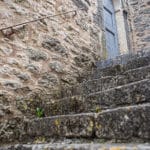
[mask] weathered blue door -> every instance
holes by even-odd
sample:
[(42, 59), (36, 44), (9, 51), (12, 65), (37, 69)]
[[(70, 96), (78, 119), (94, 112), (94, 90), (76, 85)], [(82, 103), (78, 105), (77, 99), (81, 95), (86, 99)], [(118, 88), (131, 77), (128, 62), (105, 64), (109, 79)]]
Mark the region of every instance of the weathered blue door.
[(103, 0), (104, 16), (104, 21), (105, 31), (106, 41), (106, 45), (108, 56), (108, 58), (113, 58), (117, 56), (119, 52), (118, 49), (117, 31), (116, 27), (115, 14), (114, 8), (112, 0)]

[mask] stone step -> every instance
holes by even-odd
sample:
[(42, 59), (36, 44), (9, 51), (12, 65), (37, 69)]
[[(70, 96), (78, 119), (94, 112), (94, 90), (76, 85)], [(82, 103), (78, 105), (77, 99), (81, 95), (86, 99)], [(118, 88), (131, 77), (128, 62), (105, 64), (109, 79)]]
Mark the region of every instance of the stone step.
[(98, 106), (98, 105), (102, 108), (112, 108), (125, 105), (139, 104), (142, 103), (149, 102), (150, 98), (150, 79), (146, 79), (139, 81), (128, 84), (121, 86), (116, 87), (108, 90), (94, 93), (90, 94), (86, 97), (86, 101), (91, 102), (93, 103), (90, 103)]
[(57, 94), (57, 98), (62, 98), (77, 95), (81, 95), (85, 94), (85, 95), (96, 92), (106, 90), (110, 88), (111, 88), (122, 85), (137, 81), (150, 77), (150, 65), (148, 66), (142, 67), (126, 71), (126, 72), (121, 75), (113, 76), (102, 77), (102, 78), (91, 80), (84, 82), (83, 83), (70, 88), (63, 88), (60, 93), (61, 94)]
[[(112, 64), (114, 63), (111, 63), (111, 61), (109, 62), (109, 60), (106, 60), (106, 62), (108, 61), (109, 63), (108, 64), (110, 63), (110, 65), (104, 65), (106, 67), (98, 67), (92, 74), (90, 78), (95, 79), (106, 76), (111, 76), (109, 75), (113, 76), (124, 73), (124, 72), (128, 70), (137, 68), (146, 66), (150, 64), (150, 53), (148, 53), (148, 54), (141, 57), (134, 57), (133, 55), (133, 58), (128, 60), (124, 63), (119, 63), (121, 62), (116, 63)], [(117, 62), (117, 60), (114, 61)]]
[(108, 139), (123, 140), (132, 142), (133, 140), (137, 139), (143, 141), (145, 141), (150, 140), (150, 104), (146, 103), (148, 104), (137, 105), (125, 107), (122, 107), (114, 109), (110, 109), (103, 111), (99, 113), (84, 113), (72, 115), (64, 115), (49, 117), (47, 117), (39, 119), (34, 119), (27, 122), (26, 131), (28, 137), (32, 139), (36, 138), (41, 136), (46, 138), (55, 137), (59, 138), (63, 137), (70, 138), (91, 138)]
[(81, 113), (83, 114), (68, 115), (64, 115), (49, 117), (42, 118), (40, 119), (36, 119), (32, 120), (27, 123), (27, 135), (28, 135), (32, 138), (41, 136), (44, 137), (56, 137), (60, 138), (61, 137), (80, 138), (85, 138), (92, 137), (94, 132), (94, 113)]
[(97, 68), (101, 69), (114, 66), (115, 65), (122, 64), (122, 65), (126, 64), (130, 61), (137, 59), (141, 57), (146, 57), (150, 55), (150, 51), (139, 51), (136, 53), (131, 53), (120, 55), (115, 58), (105, 59), (107, 60), (98, 61), (96, 64)]
[(115, 144), (107, 144), (91, 143), (75, 144), (64, 144), (58, 143), (54, 143), (52, 144), (41, 144), (25, 145), (19, 145), (6, 147), (0, 148), (0, 150), (150, 150), (150, 144), (142, 144), (136, 143), (138, 144), (133, 143), (129, 144), (131, 143)]
[(132, 105), (137, 104), (148, 102), (150, 101), (150, 79), (145, 79), (143, 80), (131, 83), (126, 85), (120, 86), (104, 91), (102, 91), (94, 93), (88, 95), (74, 96), (61, 99), (56, 101), (52, 101), (42, 106), (45, 112), (45, 115), (48, 116), (60, 115), (71, 114), (87, 112), (98, 112), (104, 109), (110, 108), (114, 108), (120, 106)]
[(97, 116), (95, 124), (95, 129), (96, 135), (98, 138), (111, 139), (122, 139), (132, 141), (132, 137), (150, 141), (150, 116), (149, 118), (150, 112), (150, 104), (143, 104), (141, 105), (137, 105), (126, 107), (122, 107), (114, 109), (107, 110), (100, 113)]

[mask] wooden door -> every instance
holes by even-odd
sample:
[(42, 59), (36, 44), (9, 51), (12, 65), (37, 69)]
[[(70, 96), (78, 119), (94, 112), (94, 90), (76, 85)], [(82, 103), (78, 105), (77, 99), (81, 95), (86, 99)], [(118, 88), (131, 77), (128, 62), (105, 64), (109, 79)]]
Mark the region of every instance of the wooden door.
[(119, 53), (118, 46), (117, 33), (116, 24), (115, 17), (115, 13), (113, 4), (112, 0), (103, 0), (104, 17), (104, 19), (105, 32), (106, 40), (106, 45), (108, 56), (108, 58), (112, 58), (116, 57)]

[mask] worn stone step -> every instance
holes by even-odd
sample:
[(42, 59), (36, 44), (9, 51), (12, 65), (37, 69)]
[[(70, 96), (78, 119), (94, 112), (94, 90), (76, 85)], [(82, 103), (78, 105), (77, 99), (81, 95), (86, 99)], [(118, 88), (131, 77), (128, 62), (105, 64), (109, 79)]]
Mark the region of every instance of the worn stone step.
[[(149, 65), (150, 63), (150, 53), (147, 53), (149, 54), (139, 57), (134, 57), (133, 55), (133, 58), (128, 60), (124, 63), (119, 63), (121, 62), (115, 63), (113, 64), (111, 61), (111, 59), (110, 62), (109, 62), (109, 60), (107, 60), (106, 59), (106, 63), (107, 61), (110, 63), (111, 64), (109, 65), (103, 65), (106, 67), (98, 67), (93, 73), (90, 78), (95, 79), (105, 76), (112, 75), (112, 76), (115, 75), (121, 74), (128, 70), (137, 68)], [(117, 62), (117, 60), (114, 61)]]
[(104, 91), (102, 91), (86, 95), (81, 95), (64, 98), (56, 101), (52, 101), (42, 106), (45, 111), (45, 115), (48, 116), (58, 115), (71, 114), (86, 112), (97, 112), (104, 109), (110, 108), (114, 108), (120, 106), (131, 105), (143, 103), (148, 102), (150, 101), (150, 79), (145, 79), (143, 80), (131, 83), (126, 85), (120, 86)]
[(25, 145), (19, 145), (6, 147), (0, 148), (0, 150), (150, 150), (150, 144), (138, 144), (140, 143), (135, 144), (131, 143), (130, 145), (130, 143), (114, 144), (107, 144), (91, 143), (75, 144), (64, 144), (58, 143), (54, 143), (52, 144), (41, 144)]
[(130, 53), (124, 54), (114, 57), (116, 58), (105, 59), (107, 60), (98, 61), (96, 64), (97, 68), (101, 69), (114, 66), (114, 65), (121, 64), (123, 65), (128, 63), (129, 61), (137, 59), (141, 57), (146, 57), (150, 55), (150, 51), (145, 51), (141, 50), (143, 51), (138, 51), (135, 53)]
[(77, 137), (81, 137), (85, 138), (92, 137), (94, 132), (94, 113), (84, 114), (83, 112), (82, 114), (68, 115), (63, 115), (50, 117), (39, 119), (35, 119), (28, 122), (27, 127), (27, 134), (33, 138), (36, 137), (40, 136), (47, 137), (69, 137), (75, 138)]
[(150, 77), (150, 65), (148, 66), (142, 67), (130, 70), (129, 70), (125, 72), (121, 75), (113, 76), (102, 77), (102, 78), (90, 80), (82, 83), (82, 84), (77, 85), (73, 87), (64, 89), (64, 88), (59, 92), (61, 93), (57, 95), (57, 98), (62, 98), (71, 96), (76, 95), (88, 94), (100, 91), (106, 90), (110, 88), (116, 87), (117, 86), (126, 84), (137, 81)]
[(124, 54), (113, 59), (102, 60), (97, 62), (95, 67), (92, 68), (92, 70), (81, 73), (83, 74), (78, 78), (78, 82), (82, 83), (84, 81), (91, 79), (97, 79), (106, 76), (113, 76), (121, 74), (127, 70), (133, 69), (149, 65), (150, 63), (150, 51), (140, 51), (142, 52), (138, 52), (138, 54)]
[(103, 112), (98, 114), (96, 118), (95, 127), (96, 136), (99, 138), (114, 139), (125, 139), (130, 141), (131, 140), (132, 142), (132, 138), (137, 138), (150, 141), (150, 104), (145, 104), (141, 105), (137, 105), (126, 107), (122, 107), (114, 109), (112, 109), (104, 111)]
[(29, 138), (33, 139), (40, 136), (48, 138), (49, 137), (53, 137), (81, 138), (94, 138), (107, 139), (126, 140), (131, 142), (136, 138), (140, 140), (145, 141), (150, 140), (150, 104), (144, 104), (140, 105), (137, 105), (106, 110), (99, 113), (84, 113), (72, 115), (63, 115), (43, 118), (30, 120), (27, 124), (26, 131)]
[(146, 79), (139, 81), (128, 84), (121, 86), (116, 87), (105, 91), (102, 91), (90, 94), (86, 97), (86, 101), (91, 102), (91, 105), (96, 105), (101, 107), (99, 108), (112, 108), (125, 105), (139, 104), (142, 103), (149, 102), (150, 98), (150, 79)]

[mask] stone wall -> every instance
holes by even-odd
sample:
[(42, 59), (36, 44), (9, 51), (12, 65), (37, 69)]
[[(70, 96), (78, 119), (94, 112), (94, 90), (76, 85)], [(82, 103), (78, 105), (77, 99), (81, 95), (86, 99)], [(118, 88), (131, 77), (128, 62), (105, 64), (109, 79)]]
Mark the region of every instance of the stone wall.
[(100, 57), (101, 44), (101, 30), (99, 22), (101, 22), (96, 16), (100, 17), (97, 11), (98, 5), (96, 1), (88, 0), (50, 0), (46, 1), (38, 0), (0, 0), (0, 26), (1, 28), (20, 23), (48, 15), (54, 15), (76, 9), (83, 8), (86, 10), (78, 10), (77, 14), (71, 13), (43, 20), (23, 26), (16, 27), (12, 30), (6, 30), (1, 33), (0, 34), (0, 90), (5, 90), (11, 92), (24, 87), (28, 91), (38, 88), (42, 88), (50, 89), (61, 83), (64, 83), (69, 85), (77, 82), (77, 78), (79, 78), (85, 67), (90, 68), (93, 63)]
[[(54, 94), (54, 90), (58, 90), (62, 85), (69, 86), (78, 82), (81, 76), (86, 70), (91, 68), (95, 61), (100, 58), (101, 48), (102, 31), (101, 27), (102, 21), (102, 17), (100, 9), (101, 5), (97, 1), (89, 0), (45, 0), (47, 1), (39, 0), (0, 0), (0, 28), (2, 28), (21, 23), (49, 15), (54, 15), (70, 11), (71, 10), (77, 10), (77, 14), (75, 12), (46, 19), (36, 22), (16, 27), (0, 32), (0, 129), (0, 139), (7, 140), (9, 141), (10, 137), (16, 136), (14, 132), (17, 134), (17, 129), (16, 125), (18, 120), (22, 120), (25, 114), (30, 115), (32, 111), (35, 116), (36, 107), (41, 107), (42, 103), (52, 100), (51, 93)], [(84, 10), (79, 10), (80, 8), (84, 8)]]
[[(79, 82), (80, 78), (86, 71), (92, 67), (94, 63), (102, 57), (107, 55), (105, 47), (105, 40), (102, 13), (102, 0), (21, 0), (0, 0), (0, 28), (6, 27), (12, 25), (35, 19), (49, 15), (53, 15), (66, 12), (71, 10), (78, 9), (76, 14), (72, 13), (42, 20), (18, 27), (0, 32), (0, 130), (0, 139), (10, 142), (9, 140), (15, 138), (20, 138), (18, 133), (25, 116), (34, 115), (37, 107), (41, 107), (43, 103), (52, 101), (51, 93), (55, 93), (57, 98), (57, 93), (53, 92), (64, 86), (69, 86), (78, 82)], [(149, 30), (149, 4), (147, 0), (142, 1), (136, 0), (130, 0), (129, 12), (130, 26), (133, 32), (131, 32), (133, 48), (137, 50), (147, 50), (149, 47), (149, 36), (148, 38)], [(84, 10), (79, 10), (80, 8), (84, 8)]]
[(145, 50), (149, 50), (150, 48), (150, 1), (148, 0), (128, 0), (129, 7), (128, 10), (129, 19), (131, 31), (130, 33), (132, 33), (132, 39), (131, 44), (133, 48), (133, 51)]
[[(27, 25), (13, 28), (13, 30), (5, 30), (0, 33), (0, 89), (15, 94), (27, 93), (35, 89), (52, 89), (57, 88), (59, 84), (71, 85), (77, 82), (81, 75), (86, 69), (91, 67), (100, 57), (106, 55), (104, 35), (103, 31), (102, 14), (102, 0), (93, 1), (91, 0), (49, 0), (45, 2), (41, 0), (0, 0), (0, 26), (1, 28), (46, 16), (47, 15), (53, 15), (84, 7), (85, 10), (78, 10), (76, 14), (72, 13), (38, 21)], [(143, 1), (141, 0), (128, 0), (128, 4), (125, 9), (128, 11), (129, 27), (131, 35), (130, 36), (130, 49), (136, 50), (148, 50), (150, 46), (149, 41), (149, 8), (150, 6), (148, 0)], [(125, 46), (121, 46), (120, 51), (127, 51)], [(118, 30), (121, 29), (119, 25)], [(121, 42), (126, 41), (122, 39)]]

